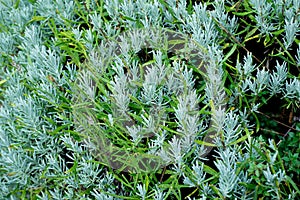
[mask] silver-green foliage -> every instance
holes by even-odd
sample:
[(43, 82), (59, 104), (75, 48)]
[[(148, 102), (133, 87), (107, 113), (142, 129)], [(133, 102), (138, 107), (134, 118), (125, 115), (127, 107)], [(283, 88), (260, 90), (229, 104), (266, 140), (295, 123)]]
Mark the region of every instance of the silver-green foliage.
[[(113, 74), (107, 83), (109, 90), (101, 86), (102, 82), (96, 81), (98, 89), (104, 90), (101, 103), (113, 105), (107, 119), (112, 128), (115, 121), (128, 119), (130, 97), (140, 94), (135, 100), (145, 105), (154, 105), (160, 108), (164, 107), (163, 95), (170, 97), (178, 90), (176, 103), (172, 108), (176, 118), (176, 133), (185, 136), (179, 139), (174, 135), (167, 142), (168, 129), (161, 129), (166, 115), (152, 110), (139, 118), (141, 124), (125, 127), (124, 131), (129, 134), (132, 145), (138, 145), (142, 137), (140, 133), (155, 132), (155, 136), (149, 144), (149, 154), (158, 154), (170, 167), (169, 173), (178, 180), (182, 179), (185, 187), (197, 188), (197, 198), (230, 198), (253, 199), (255, 189), (251, 187), (252, 177), (248, 176), (255, 164), (254, 160), (263, 163), (262, 173), (264, 178), (261, 182), (268, 193), (279, 199), (300, 196), (292, 187), (290, 196), (284, 196), (280, 189), (280, 185), (287, 180), (284, 169), (272, 166), (279, 162), (278, 150), (273, 141), (269, 141), (266, 147), (262, 146), (262, 139), (251, 137), (255, 125), (249, 123), (251, 113), (255, 113), (260, 105), (256, 97), (264, 92), (271, 96), (280, 95), (292, 104), (300, 105), (300, 84), (299, 77), (288, 78), (286, 62), (278, 61), (273, 72), (254, 66), (251, 53), (245, 57), (243, 63), (235, 63), (235, 68), (239, 77), (235, 88), (227, 90), (228, 102), (224, 102), (223, 71), (224, 56), (220, 45), (228, 36), (221, 33), (221, 25), (231, 34), (235, 34), (237, 19), (229, 16), (225, 10), (225, 1), (219, 0), (213, 3), (213, 9), (208, 9), (205, 3), (194, 5), (190, 14), (186, 8), (186, 0), (153, 1), (147, 0), (130, 1), (104, 0), (102, 9), (92, 10), (99, 5), (94, 1), (84, 1), (84, 6), (77, 1), (56, 0), (52, 1), (0, 0), (0, 132), (0, 196), (4, 199), (112, 199), (117, 198), (115, 194), (146, 199), (164, 199), (171, 191), (159, 182), (149, 185), (145, 182), (132, 186), (128, 189), (126, 184), (113, 185), (118, 179), (99, 162), (91, 149), (91, 143), (78, 139), (81, 135), (80, 131), (74, 131), (69, 128), (76, 124), (70, 111), (72, 94), (71, 86), (79, 76), (86, 85), (83, 98), (94, 100), (95, 89), (89, 77), (109, 72)], [(205, 51), (200, 51), (201, 57), (207, 62), (205, 78), (206, 83), (203, 101), (211, 108), (210, 114), (200, 113), (197, 103), (201, 97), (194, 88), (194, 78), (191, 71), (181, 62), (175, 60), (173, 70), (162, 61), (163, 51), (154, 51), (154, 67), (145, 71), (145, 77), (141, 79), (138, 63), (133, 61), (127, 50), (134, 47), (139, 40), (134, 40), (131, 48), (124, 42), (121, 46), (122, 56), (115, 56), (114, 65), (108, 70), (102, 67), (113, 59), (104, 55), (111, 55), (114, 50), (106, 47), (104, 41), (108, 41), (119, 35), (122, 28), (129, 29), (168, 27), (182, 34), (187, 34)], [(250, 0), (251, 5), (255, 13), (255, 21), (261, 34), (273, 35), (271, 33), (284, 27), (284, 38), (282, 42), (287, 50), (292, 46), (299, 31), (299, 0), (286, 0), (266, 1)], [(87, 52), (86, 62), (96, 74), (78, 73), (75, 66), (64, 61), (64, 52), (58, 46), (57, 34), (62, 30), (73, 34), (75, 39), (83, 45)], [(204, 162), (206, 154), (202, 145), (209, 123), (216, 133), (210, 142), (216, 149), (215, 171), (208, 169)], [(247, 108), (226, 110), (225, 104), (234, 107), (234, 100), (247, 95), (254, 99)], [(79, 17), (77, 12), (85, 6), (90, 12), (85, 17), (91, 25), (86, 31), (78, 26)], [(127, 63), (132, 73), (130, 81), (123, 70)], [(299, 68), (300, 62), (300, 45), (294, 58)], [(214, 174), (212, 183), (205, 178), (208, 173)], [(170, 147), (168, 151), (161, 147), (166, 144)], [(265, 149), (266, 157), (261, 153), (259, 149)], [(107, 18), (103, 18), (103, 9), (107, 14)], [(185, 86), (180, 85), (176, 80), (180, 80)], [(98, 126), (100, 131), (106, 130)]]

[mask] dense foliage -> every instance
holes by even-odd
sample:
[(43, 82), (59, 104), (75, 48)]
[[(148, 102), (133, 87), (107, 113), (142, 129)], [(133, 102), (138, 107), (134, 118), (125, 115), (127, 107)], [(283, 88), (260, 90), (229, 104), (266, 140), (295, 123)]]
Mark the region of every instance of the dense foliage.
[(0, 0), (0, 199), (299, 199), (300, 192), (300, 41), (297, 37), (300, 25), (300, 0), (193, 1), (189, 0), (99, 0)]

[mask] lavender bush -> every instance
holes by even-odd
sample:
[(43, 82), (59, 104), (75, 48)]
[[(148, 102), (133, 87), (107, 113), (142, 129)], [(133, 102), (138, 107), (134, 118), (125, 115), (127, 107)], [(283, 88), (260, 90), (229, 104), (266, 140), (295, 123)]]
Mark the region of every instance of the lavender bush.
[(255, 1), (188, 1), (178, 0), (98, 1), (90, 0), (80, 1), (0, 0), (0, 158), (0, 195), (2, 199), (258, 199), (298, 199), (300, 195), (299, 184), (299, 109), (300, 89), (299, 78), (300, 48), (298, 38), (300, 17), (299, 12), (300, 5), (297, 0)]

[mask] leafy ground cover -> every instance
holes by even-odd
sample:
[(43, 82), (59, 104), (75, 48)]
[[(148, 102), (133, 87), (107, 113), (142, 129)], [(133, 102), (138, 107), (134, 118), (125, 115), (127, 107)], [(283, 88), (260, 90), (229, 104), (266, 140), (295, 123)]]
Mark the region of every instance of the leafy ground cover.
[(2, 199), (298, 199), (300, 195), (300, 77), (299, 73), (300, 59), (299, 29), (300, 19), (300, 2), (296, 0), (261, 1), (257, 0), (224, 1), (142, 0), (135, 1), (107, 0), (96, 1), (92, 0), (73, 1), (57, 0), (0, 0), (0, 158), (0, 195)]

